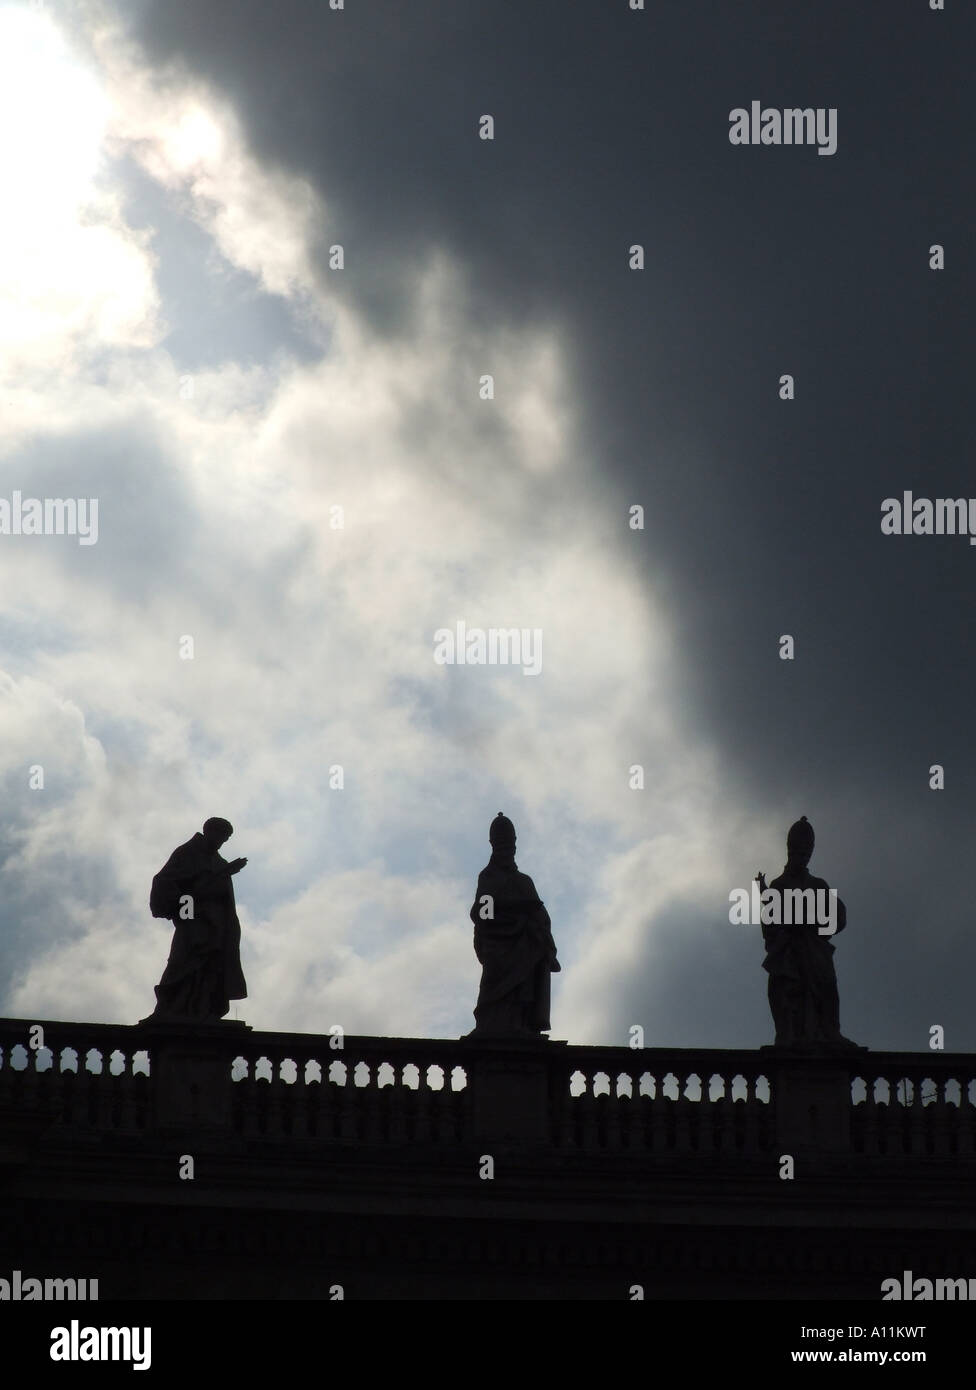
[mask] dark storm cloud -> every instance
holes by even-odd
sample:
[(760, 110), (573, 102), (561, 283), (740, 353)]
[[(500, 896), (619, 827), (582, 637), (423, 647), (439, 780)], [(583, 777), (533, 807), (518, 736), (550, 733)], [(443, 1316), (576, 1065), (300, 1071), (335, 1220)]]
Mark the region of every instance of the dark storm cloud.
[[(349, 0), (344, 11), (292, 0), (167, 0), (143, 8), (137, 32), (153, 64), (181, 63), (231, 96), (256, 154), (313, 182), (328, 209), (319, 252), (325, 277), (329, 243), (344, 243), (347, 269), (329, 279), (383, 334), (410, 335), (413, 271), (438, 247), (459, 258), (468, 278), (472, 322), (556, 324), (574, 369), (586, 426), (578, 447), (594, 460), (593, 484), (621, 508), (621, 546), (632, 545), (625, 507), (644, 505), (647, 580), (666, 596), (680, 644), (687, 725), (718, 745), (745, 804), (791, 819), (806, 812), (822, 836), (813, 867), (839, 886), (852, 911), (841, 994), (847, 1031), (875, 1045), (924, 1046), (923, 1020), (947, 1024), (949, 1047), (976, 1046), (968, 983), (976, 957), (964, 865), (972, 835), (971, 641), (976, 553), (959, 537), (881, 537), (880, 501), (907, 488), (927, 497), (968, 496), (972, 488), (967, 349), (974, 279), (965, 254), (974, 210), (965, 139), (973, 14), (933, 14), (923, 4), (781, 6), (719, 2), (629, 11), (624, 4), (380, 4)], [(813, 148), (735, 148), (728, 142), (729, 112), (756, 99), (768, 106), (838, 108), (838, 152), (825, 158)], [(663, 1022), (676, 1020), (698, 942), (674, 947), (668, 991), (646, 986)], [(698, 1041), (735, 1041), (739, 1007), (716, 996), (703, 1010)], [(780, 868), (782, 843), (743, 846), (743, 873)], [(798, 644), (794, 663), (778, 660), (777, 638), (789, 632)], [(946, 763), (946, 791), (928, 790), (928, 766)], [(928, 246), (946, 244), (947, 270), (928, 270)], [(648, 268), (630, 272), (626, 249), (642, 242)], [(796, 377), (796, 401), (777, 398), (781, 373)], [(497, 121), (493, 143), (476, 138), (483, 112)]]

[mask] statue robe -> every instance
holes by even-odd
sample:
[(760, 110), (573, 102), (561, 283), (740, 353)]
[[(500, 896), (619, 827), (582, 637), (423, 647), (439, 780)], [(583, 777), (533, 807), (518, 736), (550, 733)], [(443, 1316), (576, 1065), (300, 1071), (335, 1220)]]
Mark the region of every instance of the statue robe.
[[(512, 854), (494, 852), (488, 865), (479, 875), (476, 898), (469, 914), (474, 925), (474, 950), (483, 970), (477, 1005), (474, 1011), (477, 1036), (537, 1036), (550, 1028), (551, 972), (560, 970), (549, 916), (530, 877), (519, 872)], [(490, 898), (493, 916), (484, 917), (484, 898)]]
[[(177, 848), (153, 881), (151, 904), (154, 915), (167, 916), (173, 922), (174, 934), (166, 969), (155, 991), (157, 998), (156, 1017), (179, 1017), (200, 1021), (221, 1019), (229, 1010), (230, 1000), (248, 997), (240, 960), (240, 925), (236, 910), (232, 876), (222, 855), (209, 849), (203, 835), (198, 832), (191, 840)], [(180, 897), (192, 898), (193, 919), (180, 918)]]
[[(779, 1045), (824, 1041), (831, 1042), (843, 1041), (840, 1033), (838, 988), (833, 960), (834, 948), (830, 936), (820, 934), (814, 912), (801, 923), (764, 925), (762, 929), (767, 952), (762, 965), (770, 975), (768, 993)], [(786, 890), (830, 890), (826, 881), (788, 863), (783, 873), (768, 885), (781, 896), (781, 918), (783, 914), (782, 894)], [(838, 897), (836, 901), (836, 928), (838, 932), (846, 927), (846, 907)]]

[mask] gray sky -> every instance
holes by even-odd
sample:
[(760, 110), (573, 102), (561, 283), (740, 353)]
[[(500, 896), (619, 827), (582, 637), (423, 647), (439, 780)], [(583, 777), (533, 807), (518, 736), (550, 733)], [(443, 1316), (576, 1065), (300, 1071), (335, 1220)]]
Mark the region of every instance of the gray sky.
[[(256, 1027), (451, 1036), (469, 1029), (479, 979), (467, 917), (493, 814), (504, 809), (519, 829), (518, 860), (548, 904), (564, 970), (554, 981), (553, 1036), (612, 1044), (640, 1022), (650, 1045), (756, 1046), (771, 1039), (759, 929), (729, 925), (728, 892), (783, 866), (787, 825), (804, 813), (818, 832), (813, 868), (841, 892), (850, 923), (836, 950), (844, 1032), (869, 1047), (924, 1049), (936, 1023), (951, 1050), (973, 1050), (971, 642), (976, 554), (963, 536), (881, 535), (885, 497), (968, 497), (973, 485), (968, 369), (972, 295), (968, 83), (974, 17), (958, 4), (932, 13), (923, 2), (775, 4), (481, 3), (180, 0), (59, 5), (0, 7), (6, 208), (0, 238), (1, 495), (98, 497), (98, 544), (66, 536), (0, 536), (0, 635), (3, 805), (0, 1012), (130, 1022), (149, 1011), (169, 932), (147, 914), (151, 874), (211, 814), (232, 819), (249, 996), (239, 1013)], [(751, 105), (837, 109), (837, 148), (730, 144), (729, 111)], [(542, 632), (542, 670), (434, 662), (434, 631), (457, 624)]]

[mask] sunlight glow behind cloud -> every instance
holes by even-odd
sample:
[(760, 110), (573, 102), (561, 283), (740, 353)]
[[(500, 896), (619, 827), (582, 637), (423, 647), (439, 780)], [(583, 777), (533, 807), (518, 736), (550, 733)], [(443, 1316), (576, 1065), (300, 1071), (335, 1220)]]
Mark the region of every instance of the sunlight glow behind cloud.
[[(28, 468), (49, 466), (53, 439), (82, 489), (102, 491), (103, 536), (82, 570), (53, 546), (2, 553), (23, 597), (0, 603), (0, 619), (22, 623), (16, 683), (0, 687), (11, 737), (0, 751), (9, 840), (19, 851), (1, 870), (18, 958), (7, 1007), (52, 1016), (141, 1017), (165, 956), (165, 932), (146, 913), (148, 879), (205, 814), (230, 814), (249, 868), (239, 887), (250, 1020), (257, 1026), (432, 1032), (466, 1028), (478, 985), (467, 911), (499, 795), (530, 847), (527, 865), (552, 904), (565, 971), (553, 1011), (558, 1032), (605, 1036), (614, 977), (636, 957), (647, 930), (647, 905), (619, 910), (635, 862), (655, 864), (657, 902), (688, 892), (682, 866), (648, 850), (662, 830), (660, 803), (700, 827), (719, 796), (711, 757), (675, 739), (667, 623), (613, 537), (626, 515), (611, 515), (580, 451), (575, 385), (557, 327), (484, 325), (471, 310), (464, 262), (433, 247), (403, 287), (412, 304), (410, 334), (386, 340), (316, 266), (313, 243), (328, 226), (327, 196), (253, 157), (232, 109), (185, 74), (151, 71), (111, 24), (98, 25), (72, 66), (45, 21), (21, 16), (18, 43), (37, 90), (75, 94), (80, 112), (74, 162), (63, 185), (45, 172), (46, 219), (22, 196), (9, 223), (0, 290), (17, 311), (4, 319), (10, 458), (20, 484)], [(329, 341), (316, 360), (299, 362), (269, 346), (253, 368), (228, 355), (180, 394), (182, 365), (164, 348), (159, 268), (172, 246), (126, 223), (128, 180), (135, 165), (152, 181), (219, 296), (234, 274), (299, 308), (312, 341)], [(545, 631), (544, 671), (537, 683), (509, 670), (450, 671), (433, 663), (432, 632), (462, 617), (475, 626), (537, 626)], [(17, 155), (24, 180), (34, 179), (69, 111), (39, 121), (32, 153)], [(51, 778), (41, 800), (24, 790), (23, 763), (46, 760)], [(600, 1005), (574, 979), (574, 959), (609, 982)], [(640, 760), (653, 772), (655, 793), (628, 790), (627, 767)], [(498, 377), (495, 401), (479, 400), (476, 382), (489, 363)], [(26, 723), (15, 695), (26, 690), (49, 718)], [(348, 769), (346, 791), (330, 791), (326, 771), (334, 761)], [(70, 612), (70, 642), (37, 638)], [(706, 837), (718, 862), (723, 840), (718, 811)], [(194, 660), (178, 659), (181, 633), (196, 637)], [(328, 527), (333, 504), (345, 508), (345, 529)], [(371, 932), (368, 966), (360, 925), (366, 912)]]

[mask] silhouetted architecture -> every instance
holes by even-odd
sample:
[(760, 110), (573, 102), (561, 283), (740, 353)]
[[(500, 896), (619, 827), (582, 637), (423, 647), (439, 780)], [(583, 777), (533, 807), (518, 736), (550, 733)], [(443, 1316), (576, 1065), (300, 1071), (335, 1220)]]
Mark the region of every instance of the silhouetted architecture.
[(481, 871), (470, 916), (474, 926), (474, 949), (483, 971), (475, 1013), (476, 1027), (468, 1037), (538, 1038), (550, 1029), (550, 973), (560, 970), (549, 916), (529, 876), (520, 872), (515, 862), (516, 833), (513, 823), (499, 811), (488, 830), (492, 853), (488, 865)]
[(768, 891), (762, 874), (758, 878), (765, 897), (769, 892), (777, 894), (775, 921), (762, 927), (766, 953), (762, 966), (769, 972), (768, 997), (775, 1027), (775, 1040), (777, 1047), (852, 1048), (858, 1046), (840, 1034), (839, 1001), (831, 936), (846, 927), (846, 907), (838, 895), (831, 903), (829, 884), (825, 880), (811, 875), (807, 867), (815, 844), (814, 830), (804, 816), (790, 827), (787, 837), (788, 860), (783, 873), (769, 885)]
[(167, 965), (156, 991), (157, 1005), (152, 1015), (144, 1021), (218, 1023), (227, 1012), (232, 1000), (246, 998), (247, 992), (240, 960), (240, 925), (236, 911), (232, 876), (248, 863), (244, 857), (228, 862), (217, 852), (234, 831), (230, 823), (222, 818), (210, 818), (192, 839), (177, 848), (153, 880), (149, 906), (153, 915), (173, 922), (174, 934)]
[[(645, 1299), (867, 1299), (883, 1314), (882, 1282), (907, 1270), (928, 1278), (976, 1273), (976, 1056), (943, 1052), (804, 1055), (793, 1051), (514, 1045), (506, 1041), (363, 1037), (278, 1033), (195, 1027), (152, 1028), (0, 1018), (0, 1275), (99, 1279), (99, 1299), (326, 1299), (459, 1300), (634, 1299), (637, 1286)], [(51, 1303), (52, 1322), (97, 1311)], [(796, 1180), (783, 1181), (783, 1154), (796, 1162)]]

